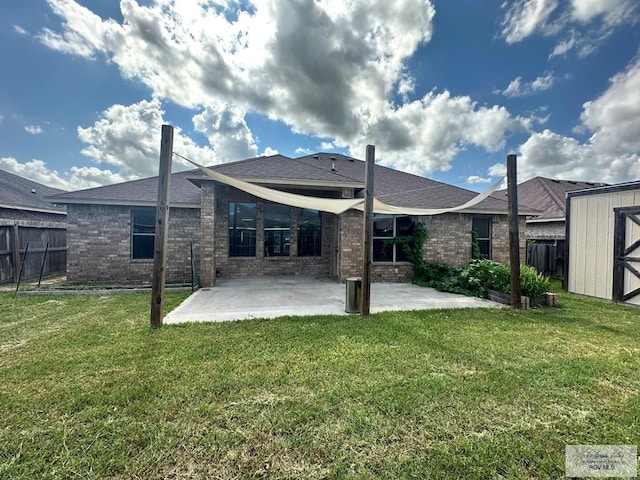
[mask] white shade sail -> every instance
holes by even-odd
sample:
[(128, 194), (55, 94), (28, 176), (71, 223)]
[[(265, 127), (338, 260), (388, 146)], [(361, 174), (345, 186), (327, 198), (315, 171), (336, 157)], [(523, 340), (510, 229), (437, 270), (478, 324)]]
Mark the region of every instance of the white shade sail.
[[(218, 182), (234, 187), (259, 198), (277, 203), (295, 207), (313, 209), (336, 214), (340, 214), (350, 209), (364, 211), (364, 199), (360, 198), (344, 199), (334, 199), (295, 194), (253, 184), (225, 175), (203, 166), (181, 156), (199, 169), (210, 178)], [(503, 179), (501, 178), (486, 190), (465, 203), (454, 207), (432, 209), (426, 208), (415, 208), (390, 205), (374, 198), (374, 213), (381, 214), (425, 216), (460, 211), (472, 207), (485, 199), (496, 189)]]

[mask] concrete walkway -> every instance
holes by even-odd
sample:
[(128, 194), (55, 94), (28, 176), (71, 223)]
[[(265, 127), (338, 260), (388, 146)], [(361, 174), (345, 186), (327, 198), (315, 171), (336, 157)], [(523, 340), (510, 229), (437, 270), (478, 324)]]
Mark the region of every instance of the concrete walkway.
[[(346, 286), (327, 278), (320, 278), (297, 276), (293, 277), (270, 277), (231, 279), (218, 279), (215, 287), (199, 289), (165, 317), (164, 324), (205, 321), (216, 322), (260, 318), (273, 318), (283, 316), (319, 315), (323, 314), (348, 315), (345, 311)], [(437, 308), (503, 307), (503, 305), (487, 300), (440, 292), (411, 284), (385, 283), (373, 283), (372, 287), (371, 300), (371, 312), (432, 309)]]

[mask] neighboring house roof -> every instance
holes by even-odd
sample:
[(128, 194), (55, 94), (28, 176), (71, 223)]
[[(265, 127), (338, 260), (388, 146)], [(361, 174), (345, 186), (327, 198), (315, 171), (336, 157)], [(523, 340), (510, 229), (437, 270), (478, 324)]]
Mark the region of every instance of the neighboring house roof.
[[(219, 173), (257, 184), (301, 187), (310, 186), (318, 188), (336, 188), (347, 187), (359, 190), (364, 189), (365, 173), (365, 162), (339, 154), (318, 153), (297, 158), (291, 158), (281, 155), (253, 158), (210, 167)], [(382, 166), (375, 165), (375, 191), (376, 197), (388, 204), (415, 208), (446, 208), (463, 204), (476, 196), (475, 192)], [(86, 203), (132, 205), (155, 204), (157, 192), (157, 177), (139, 180), (57, 195), (54, 200), (61, 203)], [(206, 180), (199, 170), (191, 170), (171, 175), (171, 204), (195, 207), (200, 206), (200, 193), (197, 185)], [(477, 213), (506, 213), (508, 205), (505, 200), (490, 197), (466, 211)], [(529, 215), (535, 212), (522, 212)]]
[[(540, 215), (533, 219), (534, 222), (549, 221), (565, 221), (566, 193), (570, 191), (596, 187), (606, 185), (603, 183), (585, 182), (565, 180), (560, 180), (542, 177), (535, 177), (518, 185), (518, 203), (528, 208), (540, 211)], [(507, 190), (500, 190), (495, 192), (492, 196), (503, 199), (507, 199)]]
[(0, 169), (0, 208), (49, 213), (65, 215), (65, 206), (56, 205), (47, 198), (64, 192), (64, 190), (53, 188), (27, 179)]

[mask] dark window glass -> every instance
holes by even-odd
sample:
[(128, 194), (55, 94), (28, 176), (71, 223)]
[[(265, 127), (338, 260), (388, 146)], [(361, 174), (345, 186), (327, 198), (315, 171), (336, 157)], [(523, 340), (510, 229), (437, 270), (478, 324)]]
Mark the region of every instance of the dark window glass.
[(394, 216), (379, 215), (375, 215), (373, 223), (373, 234), (374, 238), (379, 237), (385, 237), (392, 238), (394, 235)]
[(154, 253), (155, 225), (156, 219), (155, 214), (155, 210), (148, 209), (140, 210), (132, 210), (131, 215), (131, 229), (132, 233), (131, 252), (131, 258), (136, 259), (153, 259)]
[(393, 262), (393, 255), (394, 245), (386, 239), (377, 239), (373, 238), (373, 262)]
[(264, 208), (264, 232), (265, 256), (288, 256), (290, 252), (290, 233), (291, 211), (289, 206), (274, 204), (266, 204)]
[(229, 202), (229, 257), (251, 257), (256, 255), (256, 203), (251, 203)]
[(472, 221), (472, 229), (476, 234), (476, 238), (481, 256), (484, 258), (491, 259), (491, 247), (492, 227), (491, 218), (487, 217), (475, 217)]
[(321, 256), (322, 222), (322, 218), (319, 211), (311, 209), (300, 209), (297, 219), (297, 252), (298, 256)]
[(403, 262), (407, 260), (402, 244), (396, 244), (389, 241), (393, 238), (407, 236), (413, 233), (415, 222), (413, 218), (408, 216), (396, 217), (385, 215), (375, 215), (374, 220), (373, 262)]

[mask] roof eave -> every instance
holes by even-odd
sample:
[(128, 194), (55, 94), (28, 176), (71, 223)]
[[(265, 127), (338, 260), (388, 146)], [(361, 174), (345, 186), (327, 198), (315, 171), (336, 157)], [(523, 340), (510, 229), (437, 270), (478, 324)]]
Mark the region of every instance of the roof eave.
[(563, 217), (557, 217), (555, 218), (535, 218), (529, 219), (528, 218), (527, 223), (545, 223), (560, 222), (564, 222), (567, 220)]
[[(157, 207), (157, 201), (141, 201), (121, 200), (99, 199), (89, 199), (75, 198), (73, 199), (58, 199), (58, 203), (64, 204), (95, 205), (118, 206), (145, 207)], [(200, 209), (201, 207), (200, 203), (178, 202), (169, 202), (169, 206), (175, 208), (181, 208)]]
[(66, 211), (60, 210), (32, 207), (23, 206), (6, 204), (0, 204), (0, 208), (10, 209), (24, 211), (53, 214), (66, 215)]
[[(343, 181), (335, 182), (325, 182), (316, 180), (294, 179), (268, 178), (244, 177), (234, 177), (234, 179), (257, 185), (266, 185), (286, 187), (312, 187), (316, 189), (354, 188), (364, 188), (364, 183), (358, 182), (347, 182)], [(197, 176), (199, 177), (187, 177), (188, 180), (200, 188), (202, 182), (215, 180), (211, 178)]]

